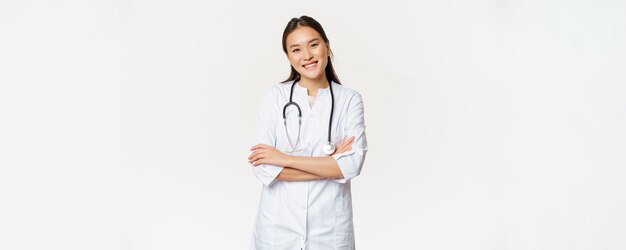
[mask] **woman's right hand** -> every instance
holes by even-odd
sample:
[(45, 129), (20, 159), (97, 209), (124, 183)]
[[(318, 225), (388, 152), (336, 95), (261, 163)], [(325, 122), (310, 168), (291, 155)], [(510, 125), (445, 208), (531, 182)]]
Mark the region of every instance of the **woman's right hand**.
[(350, 137), (344, 138), (340, 144), (338, 145), (337, 146), (335, 152), (331, 155), (334, 155), (346, 152), (352, 149), (352, 146), (356, 137), (352, 136)]

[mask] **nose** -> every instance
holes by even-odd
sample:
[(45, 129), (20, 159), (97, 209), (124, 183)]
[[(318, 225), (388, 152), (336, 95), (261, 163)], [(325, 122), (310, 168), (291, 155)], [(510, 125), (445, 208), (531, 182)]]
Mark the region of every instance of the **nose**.
[(313, 55), (309, 49), (304, 49), (304, 59), (308, 61), (308, 60), (312, 59)]

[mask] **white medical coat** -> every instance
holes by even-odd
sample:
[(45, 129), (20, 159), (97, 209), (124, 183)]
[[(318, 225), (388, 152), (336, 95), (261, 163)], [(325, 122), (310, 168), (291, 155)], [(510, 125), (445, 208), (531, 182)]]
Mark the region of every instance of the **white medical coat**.
[[(275, 179), (284, 167), (266, 164), (252, 167), (254, 175), (262, 182), (263, 186), (250, 248), (254, 250), (292, 250), (296, 249), (323, 250), (339, 249), (343, 250), (354, 249), (355, 245), (354, 238), (350, 180), (360, 174), (367, 150), (364, 119), (363, 102), (359, 93), (332, 81), (335, 105), (332, 123), (331, 142), (336, 145), (345, 137), (356, 136), (351, 150), (334, 156), (343, 175), (341, 179), (331, 179), (289, 182)], [(321, 149), (327, 139), (331, 104), (330, 88), (319, 89), (314, 106), (310, 108), (306, 89), (296, 83), (293, 93), (293, 101), (299, 104), (302, 111), (302, 123), (300, 141), (296, 149), (304, 150), (288, 154), (303, 156), (325, 156)], [(282, 152), (290, 151), (291, 147), (287, 139), (282, 114), (284, 105), (289, 101), (290, 89), (293, 82), (273, 84), (264, 95), (258, 111), (254, 139), (254, 144), (261, 143), (273, 146)], [(296, 141), (298, 130), (296, 109), (291, 105), (288, 114), (288, 126), (292, 143)]]

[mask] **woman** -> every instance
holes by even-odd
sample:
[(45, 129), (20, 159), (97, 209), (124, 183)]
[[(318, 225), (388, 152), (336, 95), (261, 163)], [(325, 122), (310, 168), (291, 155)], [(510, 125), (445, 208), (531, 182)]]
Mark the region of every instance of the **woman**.
[(254, 140), (257, 144), (251, 148), (252, 152), (248, 159), (255, 176), (264, 184), (253, 234), (251, 249), (354, 249), (354, 239), (350, 180), (360, 174), (367, 150), (362, 99), (358, 92), (342, 86), (334, 71), (330, 58), (331, 51), (329, 41), (321, 25), (310, 16), (290, 19), (283, 33), (282, 46), (291, 65), (291, 74), (286, 81), (272, 85), (264, 96), (259, 108)]

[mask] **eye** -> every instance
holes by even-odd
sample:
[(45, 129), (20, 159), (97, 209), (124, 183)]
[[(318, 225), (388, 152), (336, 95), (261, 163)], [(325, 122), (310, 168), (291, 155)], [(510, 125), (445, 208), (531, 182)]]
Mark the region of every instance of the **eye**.
[(313, 48), (314, 48), (318, 46), (318, 45), (319, 44), (315, 43), (310, 46)]
[(301, 49), (297, 48), (293, 50), (292, 49), (292, 53), (297, 53), (301, 51), (299, 50)]

